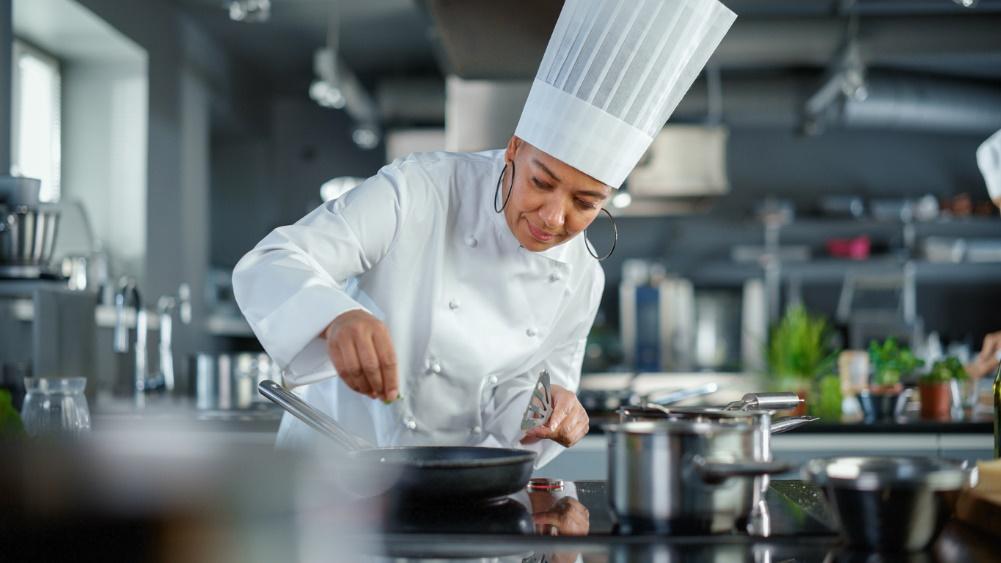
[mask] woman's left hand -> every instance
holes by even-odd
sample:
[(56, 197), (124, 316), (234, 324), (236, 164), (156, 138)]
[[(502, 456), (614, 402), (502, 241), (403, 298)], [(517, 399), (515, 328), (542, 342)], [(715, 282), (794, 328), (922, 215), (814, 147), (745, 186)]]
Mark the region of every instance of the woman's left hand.
[(537, 442), (542, 439), (550, 439), (566, 447), (570, 447), (579, 441), (589, 431), (589, 418), (580, 402), (572, 391), (558, 385), (551, 386), (553, 412), (549, 420), (543, 425), (527, 431), (525, 437), (521, 440), (521, 444), (529, 444)]

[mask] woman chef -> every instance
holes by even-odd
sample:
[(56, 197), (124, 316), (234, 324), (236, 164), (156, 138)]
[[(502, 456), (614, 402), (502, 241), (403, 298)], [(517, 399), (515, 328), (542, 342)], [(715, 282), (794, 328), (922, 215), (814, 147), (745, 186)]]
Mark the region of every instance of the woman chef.
[[(563, 8), (515, 132), (506, 149), (472, 154), (416, 154), (391, 164), (347, 194), (314, 210), (295, 224), (274, 230), (240, 261), (232, 274), (236, 300), (264, 348), (283, 369), (284, 383), (358, 435), (379, 446), (433, 444), (514, 446), (521, 443), (539, 453), (538, 467), (585, 436), (589, 421), (576, 396), (585, 343), (603, 291), (604, 275), (584, 232), (638, 161), (733, 22), (735, 15), (715, 0), (568, 0)], [(554, 412), (548, 423), (523, 435), (520, 424), (541, 370), (551, 374)], [(280, 445), (313, 440), (313, 430), (286, 414), (279, 432)]]

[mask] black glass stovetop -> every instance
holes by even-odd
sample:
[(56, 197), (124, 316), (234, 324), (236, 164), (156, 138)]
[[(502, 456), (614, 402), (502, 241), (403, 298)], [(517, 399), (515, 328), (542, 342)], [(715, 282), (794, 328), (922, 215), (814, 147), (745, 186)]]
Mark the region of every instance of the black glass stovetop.
[[(565, 483), (562, 487), (538, 488), (495, 500), (478, 502), (401, 502), (389, 507), (383, 524), (384, 532), (391, 534), (466, 534), (532, 536), (610, 537), (663, 534), (649, 534), (623, 529), (608, 508), (606, 481), (578, 481)], [(766, 514), (769, 524), (764, 533), (737, 528), (730, 536), (763, 536), (775, 538), (813, 536), (831, 537), (836, 535), (836, 524), (818, 488), (801, 481), (773, 481), (766, 497)]]

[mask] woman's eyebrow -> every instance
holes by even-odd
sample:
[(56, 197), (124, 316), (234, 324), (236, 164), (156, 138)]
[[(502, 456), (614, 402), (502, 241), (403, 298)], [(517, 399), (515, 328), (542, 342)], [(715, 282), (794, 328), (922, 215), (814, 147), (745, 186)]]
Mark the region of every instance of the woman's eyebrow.
[(597, 199), (603, 199), (607, 197), (605, 193), (594, 191), (578, 191), (575, 195), (582, 196), (586, 196), (593, 197)]
[(544, 164), (539, 160), (537, 158), (533, 158), (532, 161), (533, 164), (539, 167), (554, 180), (557, 182), (561, 182), (561, 179), (555, 174)]

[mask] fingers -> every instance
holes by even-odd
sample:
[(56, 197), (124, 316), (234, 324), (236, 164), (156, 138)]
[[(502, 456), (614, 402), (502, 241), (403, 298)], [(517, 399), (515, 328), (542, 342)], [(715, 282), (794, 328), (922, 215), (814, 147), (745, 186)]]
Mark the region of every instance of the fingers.
[(1001, 350), (1001, 332), (996, 332), (987, 335), (984, 340), (980, 355), (980, 358), (986, 361), (995, 361), (997, 352)]
[(373, 336), (373, 344), (378, 356), (381, 374), (381, 378), (383, 387), (383, 399), (387, 401), (395, 401), (398, 397), (398, 385), (397, 364), (395, 352), (387, 330), (383, 326), (382, 329), (375, 332)]
[(383, 396), (383, 389), (381, 372), (379, 360), (371, 339), (363, 337), (355, 340), (354, 344), (356, 348), (361, 374), (372, 390), (373, 398), (379, 398)]
[(353, 390), (362, 394), (372, 397), (373, 393), (371, 388), (361, 372), (360, 364), (354, 344), (350, 341), (332, 341), (329, 347), (333, 352), (332, 354), (335, 368), (346, 385)]
[(589, 419), (585, 411), (574, 393), (557, 385), (552, 385), (553, 399), (553, 414), (546, 424), (530, 430), (526, 432), (525, 437), (521, 440), (521, 444), (531, 444), (543, 439), (550, 439), (566, 447), (572, 446), (585, 436), (589, 428)]
[(339, 316), (330, 324), (325, 332), (328, 354), (338, 374), (347, 386), (353, 390), (374, 399), (379, 398), (388, 401), (395, 400), (398, 396), (398, 379), (396, 369), (395, 352), (387, 329), (378, 319), (363, 311), (350, 311)]

